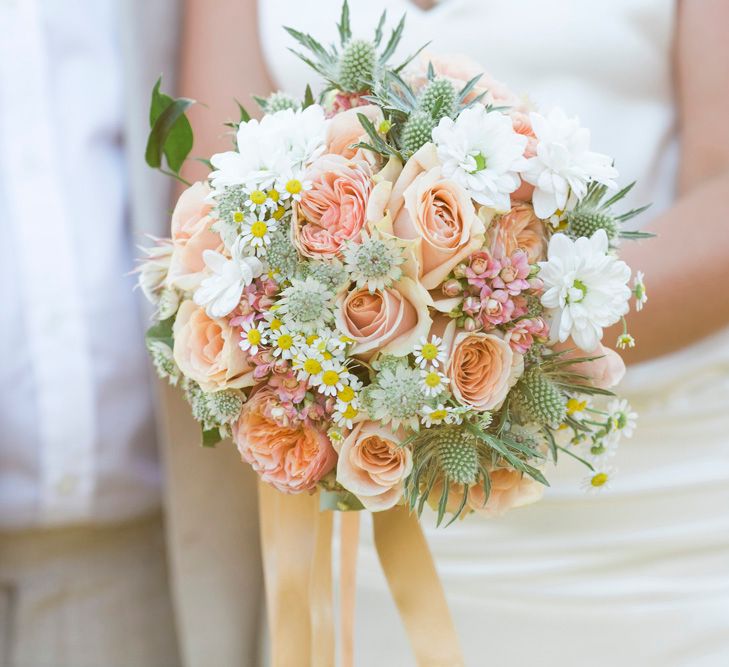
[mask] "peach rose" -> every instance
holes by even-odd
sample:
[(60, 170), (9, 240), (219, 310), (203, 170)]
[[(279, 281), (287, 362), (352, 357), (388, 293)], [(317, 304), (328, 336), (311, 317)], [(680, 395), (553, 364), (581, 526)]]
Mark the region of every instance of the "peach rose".
[(405, 277), (391, 287), (372, 293), (365, 287), (340, 295), (337, 301), (336, 322), (340, 331), (355, 341), (351, 353), (367, 360), (378, 351), (396, 355), (406, 355), (422, 336), (427, 335), (432, 321), (428, 309), (432, 302), (430, 296), (423, 286), (409, 278)]
[(494, 334), (460, 332), (455, 337), (447, 371), (453, 393), (457, 400), (478, 410), (491, 410), (500, 407), (514, 381), (514, 372), (520, 367), (515, 362), (515, 356), (508, 342)]
[(196, 182), (182, 193), (173, 211), (171, 222), (171, 235), (173, 242), (173, 249), (167, 281), (169, 285), (185, 291), (192, 291), (198, 287), (204, 275), (205, 264), (202, 257), (204, 249), (217, 250), (222, 242), (220, 236), (211, 230), (213, 219), (209, 216), (213, 205), (205, 200), (211, 190), (206, 183)]
[(337, 456), (326, 434), (306, 422), (284, 423), (277, 414), (280, 405), (270, 389), (264, 387), (253, 394), (244, 406), (238, 419), (232, 426), (232, 437), (243, 459), (250, 464), (263, 480), (283, 493), (297, 493), (311, 490), (335, 465)]
[(408, 447), (398, 447), (398, 441), (393, 433), (374, 422), (365, 422), (357, 424), (341, 445), (337, 467), (337, 481), (356, 496), (369, 511), (381, 511), (393, 507), (401, 499), (404, 489), (404, 483), (412, 468), (412, 456)]
[(591, 361), (574, 364), (571, 369), (575, 372), (589, 377), (592, 385), (601, 389), (610, 389), (616, 386), (624, 377), (626, 370), (625, 364), (621, 356), (614, 350), (606, 347), (599, 343), (597, 348), (591, 352), (586, 354), (579, 350), (575, 350), (570, 356), (600, 357)]
[(294, 241), (301, 254), (309, 258), (330, 259), (340, 255), (346, 241), (358, 238), (365, 224), (367, 204), (372, 188), (371, 168), (365, 162), (348, 160), (340, 155), (326, 154), (315, 160), (307, 175), (312, 182), (312, 188), (305, 192), (295, 209), (294, 232)]
[(420, 280), (426, 289), (434, 289), (442, 282), (456, 265), (482, 246), (484, 228), (466, 191), (454, 181), (444, 178), (438, 166), (418, 175), (403, 193), (404, 205), (393, 222), (393, 232), (399, 238), (415, 241), (414, 248), (419, 268)]
[(490, 226), (487, 231), (487, 242), (492, 254), (499, 255), (500, 251), (509, 257), (515, 250), (520, 249), (526, 252), (529, 263), (533, 264), (545, 258), (547, 243), (544, 223), (535, 215), (532, 205), (524, 203), (516, 203), (510, 212), (497, 218)]
[(376, 105), (366, 105), (347, 110), (332, 117), (329, 124), (327, 134), (326, 152), (339, 155), (349, 160), (361, 156), (361, 149), (351, 147), (367, 136), (357, 114), (363, 114), (377, 127), (383, 119), (382, 111)]
[(223, 319), (214, 319), (209, 317), (203, 308), (199, 307), (191, 300), (186, 300), (181, 304), (174, 323), (173, 330), (174, 343), (173, 354), (175, 361), (184, 374), (198, 383), (203, 390), (211, 392), (226, 388), (239, 388), (253, 385), (252, 368), (245, 353), (239, 348), (239, 334)]

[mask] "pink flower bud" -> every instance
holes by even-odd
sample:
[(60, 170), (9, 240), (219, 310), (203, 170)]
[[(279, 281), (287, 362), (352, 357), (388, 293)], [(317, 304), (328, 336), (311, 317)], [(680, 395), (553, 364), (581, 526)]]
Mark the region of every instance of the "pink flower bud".
[(458, 278), (464, 278), (466, 275), (466, 268), (467, 268), (465, 264), (459, 264), (454, 268), (453, 272), (455, 277)]
[(481, 308), (481, 301), (476, 297), (467, 297), (464, 301), (463, 308), (464, 312), (471, 314), (478, 313)]
[(465, 331), (470, 333), (476, 331), (478, 325), (475, 319), (471, 317), (465, 317), (463, 324), (463, 328)]
[(442, 290), (445, 295), (449, 297), (453, 297), (457, 296), (462, 293), (463, 289), (459, 281), (455, 279), (451, 279), (443, 283)]

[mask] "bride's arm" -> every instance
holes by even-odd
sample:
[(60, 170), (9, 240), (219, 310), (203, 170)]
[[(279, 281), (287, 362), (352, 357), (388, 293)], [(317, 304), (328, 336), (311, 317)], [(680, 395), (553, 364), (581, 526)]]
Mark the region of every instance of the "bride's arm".
[[(206, 158), (215, 153), (232, 149), (230, 130), (222, 125), (227, 121), (238, 120), (239, 114), (235, 99), (239, 100), (252, 114), (258, 111), (257, 105), (251, 100), (252, 93), (264, 97), (273, 90), (259, 42), (256, 0), (221, 0), (214, 2), (203, 0), (185, 0), (183, 39), (180, 51), (181, 66), (178, 90), (180, 95), (193, 98), (202, 103), (192, 107), (189, 116), (194, 130), (195, 140), (193, 155)], [(191, 181), (206, 177), (207, 168), (189, 159), (183, 171), (185, 178)]]
[[(726, 30), (729, 20), (729, 3), (724, 0), (683, 0), (679, 5), (676, 45), (677, 104), (679, 108), (680, 138), (679, 196), (675, 204), (649, 226), (659, 234), (657, 238), (637, 243), (623, 243), (623, 256), (633, 269), (645, 271), (649, 300), (644, 311), (628, 318), (629, 330), (639, 344), (626, 355), (630, 363), (673, 351), (729, 325), (729, 41)], [(613, 344), (615, 331), (606, 332), (606, 343)]]

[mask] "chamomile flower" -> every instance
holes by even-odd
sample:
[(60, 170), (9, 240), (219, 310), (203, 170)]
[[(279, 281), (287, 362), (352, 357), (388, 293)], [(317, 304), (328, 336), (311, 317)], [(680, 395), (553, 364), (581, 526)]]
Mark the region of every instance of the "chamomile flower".
[(259, 212), (264, 210), (268, 201), (268, 196), (264, 190), (254, 189), (247, 193), (247, 195), (244, 201), (244, 206), (249, 210), (253, 212)]
[[(293, 358), (297, 351), (296, 342), (294, 335), (290, 333), (288, 329), (284, 326), (279, 326), (276, 328), (271, 328), (268, 335), (271, 342), (271, 346), (274, 356), (289, 360)], [(280, 322), (277, 320), (272, 320), (272, 322)]]
[(353, 429), (353, 420), (359, 415), (359, 411), (354, 402), (342, 405), (338, 404), (336, 409), (332, 416), (336, 425), (342, 428)]
[(574, 420), (576, 421), (580, 421), (588, 416), (589, 401), (588, 399), (580, 400), (574, 397), (572, 397), (567, 400), (566, 409), (566, 414)]
[(279, 311), (284, 322), (291, 330), (300, 331), (305, 334), (311, 334), (321, 329), (333, 319), (332, 293), (316, 279), (310, 277), (303, 280), (292, 278), (291, 285), (282, 291), (279, 303)]
[(421, 368), (425, 368), (430, 365), (437, 367), (442, 363), (445, 363), (446, 355), (445, 346), (441, 338), (433, 335), (429, 342), (425, 336), (420, 341), (414, 348), (415, 358), (416, 362)]
[(263, 321), (256, 322), (245, 322), (242, 327), (241, 339), (239, 344), (241, 349), (248, 352), (252, 355), (257, 354), (261, 346), (265, 345), (267, 338), (267, 333)]
[(319, 392), (329, 396), (336, 396), (339, 392), (343, 390), (349, 379), (350, 375), (346, 367), (337, 360), (331, 359), (322, 361), (322, 372), (310, 378), (310, 385), (318, 387)]
[(617, 471), (613, 466), (604, 466), (596, 468), (589, 476), (584, 478), (581, 485), (582, 489), (591, 494), (600, 493), (609, 489)]
[(610, 419), (612, 430), (628, 438), (632, 436), (637, 423), (637, 413), (632, 410), (626, 399), (615, 399), (609, 403), (607, 409)]
[(429, 428), (435, 425), (446, 423), (449, 416), (449, 408), (440, 403), (434, 408), (427, 405), (423, 406), (420, 412), (421, 421), (426, 428)]
[(243, 224), (241, 238), (243, 243), (247, 246), (253, 248), (255, 253), (258, 255), (265, 253), (265, 249), (271, 242), (271, 235), (277, 228), (277, 221), (272, 218), (262, 219), (252, 216), (247, 218)]
[(405, 260), (396, 241), (369, 235), (363, 231), (360, 242), (350, 241), (346, 246), (344, 252), (345, 266), (351, 277), (356, 283), (358, 288), (368, 287), (370, 294), (388, 287), (394, 282), (400, 279), (402, 272), (400, 266)]
[(324, 360), (319, 350), (312, 346), (308, 346), (302, 341), (302, 345), (298, 347), (296, 353), (293, 357), (293, 367), (297, 374), (298, 380), (309, 380), (311, 383), (316, 382), (323, 371), (323, 364)]
[(644, 282), (644, 273), (641, 271), (637, 271), (633, 284), (633, 292), (636, 302), (636, 310), (641, 311), (648, 298)]
[(628, 333), (626, 332), (619, 335), (617, 339), (616, 346), (620, 349), (632, 348), (635, 347), (635, 339)]
[(420, 371), (422, 381), (422, 385), (425, 395), (429, 397), (433, 397), (442, 393), (446, 388), (448, 381), (445, 375), (441, 372), (433, 368), (429, 369), (424, 369)]
[(619, 437), (613, 437), (609, 436), (603, 438), (598, 441), (593, 441), (587, 444), (585, 453), (585, 457), (596, 465), (600, 465), (607, 459), (611, 458), (616, 454), (619, 444)]
[(275, 188), (279, 195), (280, 200), (283, 202), (290, 200), (299, 202), (304, 194), (311, 189), (312, 185), (311, 181), (304, 178), (304, 172), (289, 170), (277, 177), (275, 184)]
[(342, 409), (348, 404), (353, 403), (356, 405), (359, 403), (358, 398), (358, 391), (362, 388), (362, 384), (355, 376), (350, 376), (348, 383), (336, 394), (337, 402), (337, 408)]

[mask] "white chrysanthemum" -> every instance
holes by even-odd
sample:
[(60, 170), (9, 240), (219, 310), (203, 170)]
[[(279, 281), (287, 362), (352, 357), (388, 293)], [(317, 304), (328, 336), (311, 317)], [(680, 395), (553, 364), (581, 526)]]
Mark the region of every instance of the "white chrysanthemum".
[(468, 190), (474, 200), (502, 212), (510, 210), (510, 194), (519, 188), (520, 182), (518, 173), (526, 164), (523, 156), (527, 141), (526, 137), (515, 132), (510, 117), (495, 111), (489, 112), (480, 104), (462, 111), (455, 121), (448, 117), (443, 117), (431, 134), (436, 145), (444, 176), (451, 178)]
[(285, 324), (293, 331), (301, 332), (305, 334), (314, 333), (323, 328), (333, 317), (332, 293), (328, 290), (318, 281), (309, 277), (304, 280), (292, 279), (292, 284), (282, 291), (279, 303), (279, 312)]
[(260, 219), (254, 216), (246, 219), (242, 226), (241, 241), (245, 246), (253, 248), (257, 255), (265, 254), (266, 247), (271, 243), (271, 235), (277, 228), (277, 222), (274, 218)]
[(429, 342), (425, 336), (420, 341), (414, 348), (416, 362), (422, 368), (431, 365), (437, 367), (442, 363), (445, 363), (446, 355), (446, 351), (442, 339), (437, 336), (433, 335)]
[(615, 399), (608, 404), (607, 410), (610, 417), (613, 432), (619, 433), (628, 438), (632, 437), (635, 428), (637, 423), (637, 414), (631, 407), (626, 399)]
[(554, 234), (550, 240), (547, 261), (539, 262), (540, 270), (539, 277), (544, 283), (544, 292), (541, 298), (542, 305), (551, 311), (551, 331), (553, 338), (563, 342), (570, 336), (580, 348), (589, 352), (595, 349), (603, 334), (603, 328), (612, 325), (628, 312), (631, 291), (627, 284), (630, 277), (630, 268), (623, 262), (608, 253), (608, 239), (604, 230), (597, 230), (590, 239), (582, 237), (574, 241), (564, 234)]
[(360, 242), (354, 241), (348, 242), (344, 251), (345, 267), (358, 288), (367, 287), (370, 293), (387, 288), (402, 277), (401, 265), (405, 260), (396, 241), (367, 235), (363, 230)]
[(242, 350), (247, 351), (252, 355), (257, 354), (260, 347), (266, 344), (267, 340), (267, 333), (265, 328), (265, 324), (261, 321), (257, 322), (250, 321), (243, 324), (242, 328), (241, 339), (239, 345)]
[(200, 286), (194, 293), (194, 300), (196, 304), (205, 307), (207, 314), (211, 317), (217, 318), (226, 316), (239, 304), (244, 288), (263, 273), (263, 264), (257, 258), (244, 255), (240, 242), (236, 241), (232, 249), (233, 258), (229, 259), (220, 253), (207, 249), (203, 253), (203, 259), (208, 270), (212, 274), (203, 280)]
[(437, 396), (445, 390), (448, 384), (448, 380), (443, 373), (433, 368), (429, 369), (420, 370), (422, 381), (422, 385), (426, 396), (433, 397)]
[(534, 112), (530, 116), (533, 130), (538, 140), (535, 157), (528, 159), (526, 169), (522, 172), (523, 179), (535, 186), (533, 201), (535, 212), (540, 218), (547, 219), (558, 210), (565, 209), (570, 191), (578, 200), (585, 196), (588, 183), (592, 180), (614, 188), (614, 180), (618, 175), (609, 156), (589, 151), (590, 130), (580, 127), (578, 118), (568, 118), (561, 109), (556, 108), (546, 117)]

